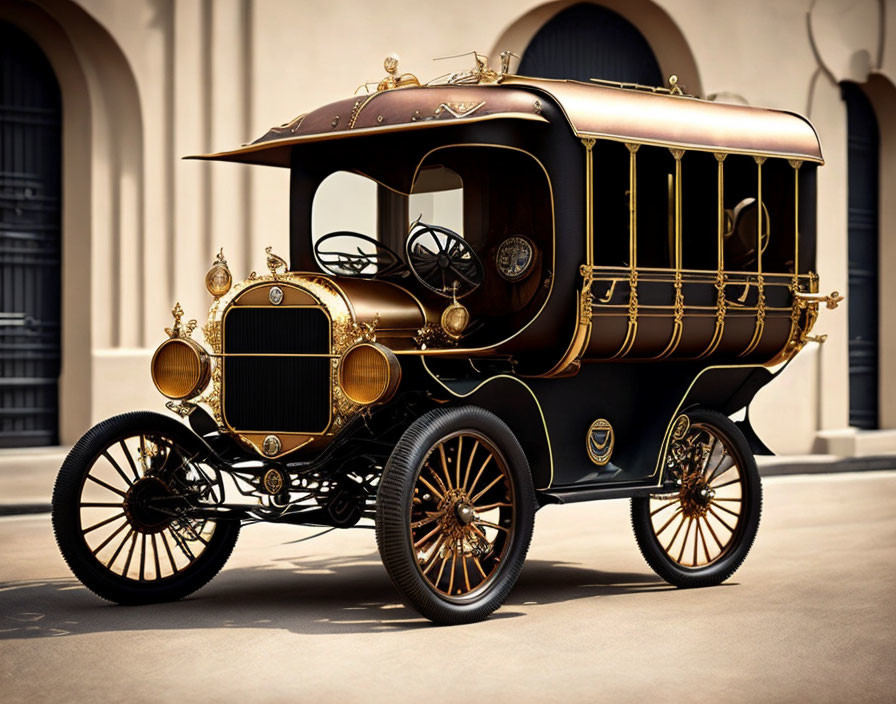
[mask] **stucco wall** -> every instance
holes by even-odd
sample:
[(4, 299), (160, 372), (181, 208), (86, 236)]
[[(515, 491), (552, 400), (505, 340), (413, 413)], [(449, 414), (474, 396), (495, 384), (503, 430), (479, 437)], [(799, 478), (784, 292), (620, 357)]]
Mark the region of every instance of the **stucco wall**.
[[(89, 254), (90, 319), (82, 326), (90, 353), (89, 413), (63, 402), (63, 441), (72, 442), (87, 423), (119, 410), (163, 405), (149, 382), (146, 358), (161, 336), (173, 302), (180, 299), (189, 316), (203, 319), (208, 300), (201, 281), (215, 251), (222, 245), (235, 277), (264, 267), (264, 246), (287, 252), (287, 171), (179, 160), (181, 155), (227, 148), (249, 140), (308, 109), (350, 95), (363, 82), (381, 79), (383, 57), (394, 50), (401, 55), (401, 69), (427, 79), (466, 67), (467, 58), (433, 62), (433, 58), (471, 51), (523, 53), (527, 41), (543, 22), (570, 2), (392, 0), (388, 5), (342, 0), (36, 0), (1, 0), (5, 15), (28, 12), (62, 28), (85, 78), (89, 95), (89, 153), (65, 171), (80, 168), (90, 193), (90, 212), (77, 214), (79, 203), (67, 201), (66, 240)], [(631, 20), (651, 42), (664, 73), (676, 72), (704, 95), (807, 113), (819, 130), (827, 163), (819, 175), (819, 268), (823, 291), (846, 290), (846, 113), (836, 82), (846, 79), (869, 83), (882, 131), (882, 151), (894, 150), (896, 54), (896, 1), (848, 0), (720, 2), (716, 0), (608, 0), (605, 4)], [(756, 402), (752, 414), (757, 430), (775, 450), (792, 453), (826, 449), (824, 431), (844, 432), (848, 424), (847, 311), (823, 312), (816, 331), (830, 334), (824, 347), (812, 346)], [(896, 428), (896, 365), (893, 306), (882, 305), (882, 422)], [(882, 266), (896, 264), (896, 236), (882, 210)], [(882, 158), (882, 209), (892, 209), (894, 159)], [(71, 81), (62, 87), (71, 105), (76, 88)], [(71, 323), (65, 345), (74, 344)]]

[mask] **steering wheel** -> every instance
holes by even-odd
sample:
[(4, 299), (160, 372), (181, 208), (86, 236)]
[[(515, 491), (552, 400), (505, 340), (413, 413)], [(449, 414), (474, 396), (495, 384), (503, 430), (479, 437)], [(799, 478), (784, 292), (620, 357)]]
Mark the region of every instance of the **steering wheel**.
[(424, 286), (443, 296), (460, 298), (471, 293), (481, 285), (484, 272), (482, 262), (469, 244), (461, 236), (447, 228), (418, 222), (412, 226), (412, 231), (406, 243), (406, 249), (409, 266), (413, 274)]
[(392, 249), (369, 236), (349, 231), (337, 231), (321, 237), (314, 246), (314, 253), (321, 266), (328, 272), (338, 276), (371, 277), (377, 276), (382, 277), (394, 274), (407, 274), (404, 263)]

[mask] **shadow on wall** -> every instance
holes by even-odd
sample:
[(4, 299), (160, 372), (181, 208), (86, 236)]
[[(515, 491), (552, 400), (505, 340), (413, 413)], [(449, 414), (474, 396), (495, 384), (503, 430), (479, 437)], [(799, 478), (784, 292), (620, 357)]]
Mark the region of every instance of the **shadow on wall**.
[[(263, 567), (226, 570), (195, 596), (184, 601), (141, 607), (117, 607), (99, 599), (73, 579), (36, 580), (0, 583), (0, 640), (66, 636), (122, 631), (236, 628), (274, 628), (298, 634), (368, 633), (430, 626), (416, 611), (401, 605), (376, 552), (356, 557), (283, 559), (277, 564)], [(536, 560), (527, 562), (518, 583), (504, 607), (490, 618), (497, 619), (521, 616), (514, 606), (558, 603), (577, 599), (673, 590), (652, 574), (608, 573), (559, 562)]]

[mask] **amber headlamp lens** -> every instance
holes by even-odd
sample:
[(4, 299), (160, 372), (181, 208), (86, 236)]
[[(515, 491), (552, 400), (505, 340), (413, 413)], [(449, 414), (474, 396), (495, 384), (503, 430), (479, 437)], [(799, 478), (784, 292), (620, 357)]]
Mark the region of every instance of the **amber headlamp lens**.
[(194, 342), (181, 339), (170, 339), (161, 344), (153, 356), (151, 367), (153, 381), (160, 392), (167, 397), (173, 399), (189, 398), (201, 392), (208, 383), (210, 375), (210, 367), (207, 353)]
[(352, 402), (362, 405), (368, 405), (389, 400), (394, 394), (400, 379), (400, 366), (394, 354), (389, 349), (374, 343), (362, 343), (350, 349), (343, 357), (339, 370), (339, 383), (344, 393)]

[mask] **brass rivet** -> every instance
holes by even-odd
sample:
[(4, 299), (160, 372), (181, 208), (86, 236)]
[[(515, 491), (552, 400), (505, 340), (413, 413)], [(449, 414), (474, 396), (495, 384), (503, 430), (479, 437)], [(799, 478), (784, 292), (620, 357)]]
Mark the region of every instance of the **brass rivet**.
[(382, 115), (378, 115), (377, 119), (377, 123), (380, 124), (382, 124), (384, 120), (384, 116)]
[(331, 125), (332, 127), (336, 127), (338, 124), (340, 119), (338, 115), (332, 120)]

